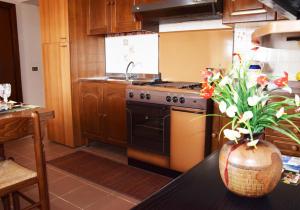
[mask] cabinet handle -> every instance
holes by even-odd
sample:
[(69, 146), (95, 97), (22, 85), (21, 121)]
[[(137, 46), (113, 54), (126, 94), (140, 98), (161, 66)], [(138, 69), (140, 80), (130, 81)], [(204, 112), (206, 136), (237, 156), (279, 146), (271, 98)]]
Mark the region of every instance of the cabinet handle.
[(297, 151), (298, 149), (298, 147), (294, 145), (291, 147), (293, 151)]
[(60, 45), (60, 47), (67, 47), (67, 45)]

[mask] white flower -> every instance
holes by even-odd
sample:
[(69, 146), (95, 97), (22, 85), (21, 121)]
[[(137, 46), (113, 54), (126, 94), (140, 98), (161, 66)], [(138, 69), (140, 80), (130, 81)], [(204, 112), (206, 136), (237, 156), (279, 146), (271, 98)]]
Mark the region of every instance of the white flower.
[(221, 81), (219, 84), (220, 87), (222, 87), (226, 85), (231, 83), (233, 81), (227, 76), (225, 76)]
[(261, 102), (262, 106), (265, 106), (268, 100), (264, 100)]
[(256, 79), (254, 79), (248, 78), (247, 83), (246, 81), (246, 85), (248, 89), (254, 87), (256, 85), (257, 85)]
[(267, 90), (270, 91), (271, 91), (278, 88), (277, 85), (276, 85), (273, 83), (269, 83), (267, 87)]
[(234, 91), (233, 95), (233, 99), (235, 103), (238, 103), (239, 96), (236, 91), (235, 93)]
[(230, 105), (226, 111), (227, 116), (231, 118), (232, 118), (236, 115), (235, 114), (238, 110), (236, 106), (235, 105), (231, 105), (231, 107)]
[(276, 113), (276, 117), (279, 118), (283, 116), (283, 115), (287, 113), (283, 112), (285, 111), (284, 108), (285, 107), (281, 107), (279, 111)]
[(248, 111), (244, 112), (244, 113), (241, 119), (240, 118), (240, 122), (245, 122), (253, 118), (253, 114), (252, 111)]
[(298, 108), (300, 105), (300, 99), (299, 95), (295, 94), (295, 103)]
[(261, 99), (261, 98), (255, 95), (251, 97), (248, 97), (247, 101), (250, 107), (251, 106), (256, 106)]
[(224, 132), (224, 136), (228, 139), (232, 141), (235, 141), (242, 136), (241, 135), (239, 132), (233, 130), (227, 129), (225, 129)]
[(227, 106), (226, 102), (222, 101), (219, 103), (219, 109), (221, 113), (225, 113), (227, 108)]
[(214, 74), (213, 78), (212, 76), (212, 81), (218, 80), (219, 79), (221, 75), (219, 71), (218, 73)]
[(259, 141), (260, 140), (254, 140), (247, 143), (248, 148), (249, 147), (256, 147), (256, 146)]
[(288, 86), (284, 86), (286, 87), (282, 88), (282, 90), (286, 91), (291, 94), (292, 93), (292, 89)]
[(247, 129), (243, 128), (238, 128), (236, 129), (240, 132), (238, 133), (244, 134), (248, 134), (251, 132)]

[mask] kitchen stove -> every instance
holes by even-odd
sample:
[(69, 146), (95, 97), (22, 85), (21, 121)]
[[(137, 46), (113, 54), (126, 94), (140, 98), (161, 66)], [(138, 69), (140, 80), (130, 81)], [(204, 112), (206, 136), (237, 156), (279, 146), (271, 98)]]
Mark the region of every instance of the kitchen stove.
[(206, 109), (207, 105), (207, 100), (200, 96), (201, 83), (177, 82), (149, 82), (151, 83), (146, 83), (138, 85), (132, 85), (127, 88), (126, 100), (129, 101), (143, 102), (146, 103), (160, 104), (183, 107), (192, 108)]

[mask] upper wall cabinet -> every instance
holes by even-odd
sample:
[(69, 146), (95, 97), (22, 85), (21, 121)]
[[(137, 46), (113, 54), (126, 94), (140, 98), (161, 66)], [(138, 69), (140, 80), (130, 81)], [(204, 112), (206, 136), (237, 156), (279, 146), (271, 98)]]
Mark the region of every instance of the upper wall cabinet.
[(258, 21), (262, 21), (275, 20), (276, 16), (275, 12), (273, 11), (256, 0), (224, 0), (224, 2), (223, 23), (227, 24), (230, 23), (252, 22)]
[(132, 7), (136, 4), (141, 2), (141, 0), (89, 0), (88, 23), (88, 28), (87, 30), (89, 35), (97, 35), (113, 33), (118, 33), (136, 31), (140, 29), (140, 22), (136, 20), (132, 11)]

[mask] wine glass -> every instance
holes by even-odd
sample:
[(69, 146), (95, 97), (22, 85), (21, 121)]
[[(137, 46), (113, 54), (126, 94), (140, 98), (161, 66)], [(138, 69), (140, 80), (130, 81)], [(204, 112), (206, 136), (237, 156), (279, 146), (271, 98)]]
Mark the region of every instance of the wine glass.
[(4, 84), (0, 84), (0, 96), (3, 100), (4, 96)]
[(2, 84), (2, 88), (0, 88), (0, 95), (3, 99), (6, 104), (8, 101), (8, 99), (11, 95), (11, 85), (8, 83), (4, 84)]

